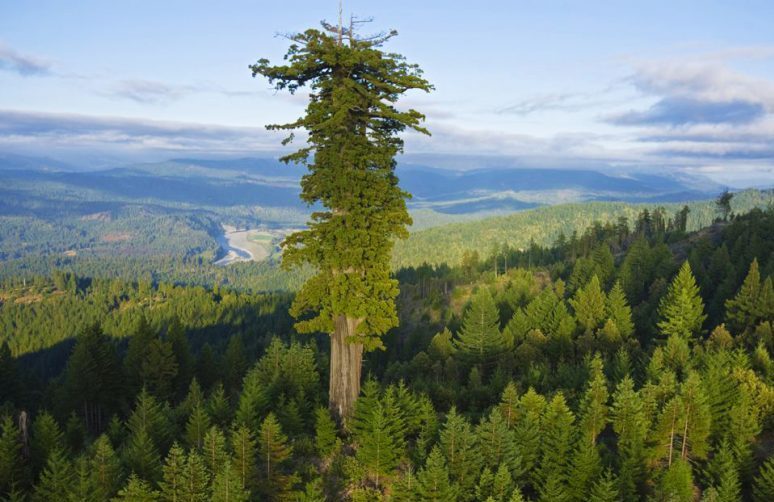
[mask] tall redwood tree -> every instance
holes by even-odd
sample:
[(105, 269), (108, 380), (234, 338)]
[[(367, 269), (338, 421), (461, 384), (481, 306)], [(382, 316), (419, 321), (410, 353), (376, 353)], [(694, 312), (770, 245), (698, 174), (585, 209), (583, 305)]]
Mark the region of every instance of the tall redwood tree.
[[(397, 135), (407, 129), (429, 134), (422, 124), (425, 116), (415, 110), (400, 111), (395, 106), (400, 96), (413, 88), (429, 92), (432, 88), (417, 65), (407, 63), (402, 55), (385, 52), (380, 48), (397, 32), (366, 38), (355, 37), (352, 27), (333, 26), (323, 22), (323, 30), (311, 29), (289, 37), (292, 42), (285, 57), (286, 64), (274, 65), (264, 58), (251, 67), (254, 76), (263, 75), (278, 89), (293, 93), (302, 87), (309, 87), (310, 97), (304, 116), (291, 123), (266, 127), (275, 130), (305, 130), (308, 135), (307, 145), (280, 160), (307, 165), (308, 172), (301, 180), (301, 199), (310, 205), (319, 203), (324, 209), (312, 213), (307, 229), (288, 236), (283, 243), (283, 267), (311, 264), (317, 271), (296, 296), (290, 312), (299, 320), (295, 326), (301, 332), (327, 332), (331, 338), (331, 358), (329, 391), (330, 407), (344, 421), (350, 416), (359, 393), (363, 352), (383, 347), (381, 335), (398, 323), (394, 300), (398, 292), (398, 283), (390, 275), (390, 260), (394, 238), (405, 238), (411, 221), (405, 201), (410, 195), (398, 186), (395, 156), (402, 152), (403, 140)], [(283, 144), (293, 141), (292, 131)]]

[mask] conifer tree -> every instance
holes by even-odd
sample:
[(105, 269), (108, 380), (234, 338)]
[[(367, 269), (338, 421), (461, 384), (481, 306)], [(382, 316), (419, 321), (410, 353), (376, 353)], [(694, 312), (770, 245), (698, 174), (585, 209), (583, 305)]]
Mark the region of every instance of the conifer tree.
[(210, 478), (202, 458), (196, 451), (190, 451), (187, 456), (182, 473), (181, 496), (181, 500), (196, 502), (205, 502), (209, 501), (209, 488)]
[(56, 449), (51, 452), (48, 458), (46, 465), (34, 490), (34, 500), (44, 502), (65, 499), (70, 494), (76, 478), (75, 472), (69, 460), (61, 449)]
[(741, 333), (754, 328), (760, 319), (759, 314), (759, 298), (761, 294), (761, 281), (758, 262), (756, 257), (751, 263), (748, 273), (735, 297), (727, 300), (725, 304), (726, 310), (726, 318), (729, 323), (736, 331)]
[(263, 497), (269, 500), (275, 500), (283, 498), (291, 488), (294, 481), (293, 477), (285, 474), (285, 465), (292, 455), (292, 447), (287, 444), (287, 438), (283, 433), (277, 420), (273, 413), (269, 413), (262, 423), (258, 436), (259, 462), (259, 473), (261, 481), (259, 487)]
[(131, 391), (137, 391), (146, 384), (144, 370), (145, 362), (149, 354), (151, 345), (156, 337), (146, 317), (141, 315), (133, 333), (129, 340), (126, 354), (124, 358), (124, 362), (128, 383)]
[(658, 327), (665, 336), (678, 336), (685, 340), (689, 340), (699, 334), (705, 318), (703, 302), (699, 294), (699, 290), (691, 270), (689, 262), (685, 261), (670, 285), (666, 295), (659, 304), (659, 315), (661, 319), (658, 323)]
[(176, 390), (175, 385), (178, 369), (178, 364), (174, 354), (172, 344), (157, 337), (150, 344), (141, 365), (143, 382), (151, 394), (163, 401), (169, 400), (173, 395)]
[(502, 416), (497, 410), (493, 410), (487, 418), (481, 421), (476, 428), (477, 443), (481, 449), (484, 463), (494, 474), (500, 465), (505, 465), (510, 473), (516, 478), (520, 477), (522, 473), (522, 462), (512, 432), (508, 428)]
[(323, 459), (329, 456), (337, 449), (340, 442), (337, 436), (335, 423), (332, 419), (328, 410), (324, 408), (317, 408), (315, 416), (315, 444), (317, 452)]
[(238, 424), (248, 427), (251, 430), (257, 430), (260, 425), (260, 418), (268, 404), (268, 399), (258, 370), (254, 368), (247, 372), (243, 379), (242, 390), (240, 394), (236, 412), (236, 420)]
[(249, 488), (253, 486), (252, 482), (256, 468), (256, 443), (250, 430), (245, 425), (240, 425), (231, 433), (230, 442), (230, 446), (233, 453), (233, 461), (234, 471), (238, 476), (243, 488)]
[(437, 446), (431, 452), (424, 468), (418, 473), (416, 481), (416, 494), (419, 500), (436, 502), (457, 501), (457, 488), (450, 482), (449, 475), (443, 455)]
[(533, 388), (529, 388), (527, 392), (520, 397), (518, 412), (518, 420), (514, 429), (514, 435), (519, 446), (523, 464), (525, 471), (530, 474), (531, 483), (535, 486), (539, 485), (539, 472), (536, 467), (540, 458), (541, 446), (541, 435), (542, 419), (547, 402), (543, 396), (535, 392)]
[(766, 502), (774, 500), (774, 457), (770, 457), (763, 464), (754, 480), (753, 489), (753, 499), (757, 502)]
[(682, 385), (680, 391), (680, 399), (682, 407), (681, 428), (680, 434), (681, 438), (681, 458), (686, 461), (692, 458), (704, 459), (709, 448), (708, 437), (710, 432), (711, 420), (710, 410), (707, 403), (700, 376), (696, 372), (691, 372), (686, 380)]
[(74, 481), (71, 487), (69, 496), (71, 500), (99, 500), (96, 491), (95, 493), (94, 479), (91, 475), (90, 467), (88, 457), (81, 455), (75, 459), (73, 463)]
[(289, 267), (309, 263), (318, 271), (296, 296), (291, 311), (297, 317), (313, 312), (313, 317), (298, 322), (297, 329), (304, 332), (325, 332), (331, 334), (331, 362), (329, 396), (331, 408), (342, 418), (350, 417), (359, 393), (362, 351), (383, 347), (380, 336), (398, 323), (393, 299), (397, 296), (397, 281), (390, 277), (390, 258), (393, 237), (407, 237), (406, 226), (411, 223), (405, 204), (407, 194), (398, 187), (394, 156), (402, 151), (403, 141), (396, 135), (407, 129), (428, 133), (421, 125), (424, 116), (415, 110), (399, 111), (393, 106), (401, 95), (411, 89), (432, 90), (417, 66), (406, 63), (402, 56), (381, 51), (380, 46), (397, 33), (373, 38), (358, 38), (351, 28), (336, 27), (323, 23), (324, 30), (311, 29), (291, 37), (293, 42), (286, 56), (287, 65), (273, 66), (264, 58), (251, 67), (253, 75), (263, 75), (279, 90), (287, 89), (291, 92), (308, 85), (311, 91), (310, 101), (304, 116), (289, 124), (268, 126), (272, 129), (292, 130), (302, 127), (309, 132), (308, 146), (282, 158), (286, 162), (298, 162), (306, 165), (310, 172), (301, 181), (301, 198), (308, 204), (320, 203), (326, 209), (313, 213), (308, 229), (291, 235), (283, 243), (283, 265)]
[(239, 474), (230, 463), (226, 462), (215, 477), (212, 484), (212, 494), (209, 500), (212, 502), (247, 502), (250, 498), (250, 493), (244, 488)]
[(118, 409), (123, 391), (122, 376), (119, 359), (114, 347), (103, 333), (99, 325), (94, 324), (79, 335), (65, 371), (65, 383), (67, 397), (70, 407), (80, 413), (89, 431), (101, 431), (107, 424), (108, 417)]
[(44, 410), (33, 420), (30, 433), (30, 446), (32, 461), (33, 475), (36, 476), (45, 465), (51, 452), (65, 449), (64, 436), (58, 424), (51, 414)]
[(462, 327), (454, 342), (457, 353), (467, 361), (477, 364), (492, 364), (495, 359), (505, 348), (505, 342), (499, 327), (499, 313), (493, 298), (487, 288), (481, 288), (473, 297), (470, 305), (463, 316)]
[(604, 320), (606, 312), (605, 307), (606, 301), (606, 297), (601, 288), (598, 277), (595, 274), (588, 283), (577, 291), (570, 303), (575, 311), (575, 316), (582, 327), (588, 332), (593, 332), (599, 327)]
[(620, 500), (619, 493), (616, 487), (616, 483), (612, 473), (608, 470), (600, 477), (595, 482), (587, 498), (585, 498), (585, 493), (583, 500), (588, 500), (588, 502), (616, 502)]
[(107, 436), (103, 434), (93, 443), (90, 464), (90, 469), (93, 480), (94, 494), (96, 499), (106, 501), (111, 499), (116, 492), (121, 483), (122, 479), (120, 462)]
[(143, 389), (137, 397), (134, 409), (127, 422), (128, 429), (131, 433), (136, 434), (141, 431), (146, 432), (156, 446), (161, 449), (165, 449), (170, 446), (173, 429), (169, 416), (168, 404), (160, 402), (144, 389)]
[(186, 442), (191, 449), (200, 450), (202, 449), (204, 442), (204, 438), (211, 425), (211, 422), (202, 404), (198, 404), (194, 408), (186, 423), (185, 432)]
[(500, 403), (498, 408), (506, 424), (510, 428), (512, 428), (516, 422), (519, 399), (517, 388), (513, 381), (510, 381), (506, 386), (502, 394)]
[(178, 317), (174, 317), (167, 330), (166, 339), (171, 346), (175, 361), (177, 365), (177, 374), (174, 382), (175, 390), (179, 395), (185, 392), (190, 383), (193, 376), (195, 362), (190, 347), (185, 331)]
[(694, 500), (693, 495), (693, 479), (690, 464), (687, 462), (679, 459), (664, 471), (658, 482), (656, 489), (657, 498), (660, 500), (667, 500), (677, 502), (690, 502)]
[(13, 420), (10, 416), (3, 416), (0, 425), (1, 430), (0, 435), (0, 494), (5, 494), (10, 493), (16, 482), (18, 482), (21, 475), (21, 445), (19, 441), (19, 432)]
[(151, 482), (155, 482), (160, 477), (161, 471), (161, 459), (158, 449), (146, 429), (140, 429), (136, 432), (133, 432), (130, 437), (123, 453), (124, 460), (129, 472), (135, 473), (142, 479)]
[(543, 489), (547, 489), (548, 483), (565, 484), (569, 479), (569, 459), (572, 446), (575, 438), (574, 417), (566, 403), (562, 392), (556, 394), (546, 407), (543, 414), (541, 430), (542, 431), (541, 442), (542, 452), (538, 477), (541, 481)]
[(616, 281), (607, 296), (606, 309), (606, 314), (608, 318), (614, 322), (619, 332), (624, 339), (629, 338), (634, 332), (634, 325), (632, 319), (632, 312), (627, 300), (623, 289), (619, 281)]
[(206, 403), (206, 411), (213, 423), (221, 427), (227, 426), (231, 418), (231, 408), (222, 384), (218, 383), (215, 387)]
[(648, 422), (639, 393), (635, 391), (632, 379), (627, 376), (619, 383), (613, 396), (612, 415), (613, 428), (617, 436), (617, 445), (618, 461), (620, 466), (618, 484), (621, 497), (625, 500), (631, 500), (636, 498), (638, 489), (643, 480), (644, 462), (644, 444), (648, 426)]
[(127, 485), (119, 491), (118, 496), (113, 500), (131, 502), (155, 502), (160, 500), (159, 494), (145, 481), (140, 478), (136, 475), (132, 474), (129, 479)]
[(726, 440), (719, 444), (714, 457), (710, 464), (710, 470), (714, 473), (713, 485), (716, 489), (716, 502), (733, 502), (741, 499), (741, 487), (739, 479), (739, 475), (731, 446)]
[(470, 493), (475, 485), (482, 467), (481, 460), (482, 453), (477, 443), (476, 437), (473, 433), (470, 423), (452, 407), (440, 434), (439, 446), (446, 460), (452, 481), (459, 486), (462, 494)]
[(223, 465), (229, 463), (229, 457), (226, 448), (226, 442), (224, 434), (218, 427), (213, 425), (209, 429), (205, 435), (202, 450), (202, 455), (210, 477), (213, 478), (221, 470)]
[(162, 500), (174, 501), (183, 499), (183, 493), (185, 481), (186, 457), (185, 452), (176, 442), (170, 449), (162, 469), (163, 473), (162, 481), (159, 484)]
[(401, 448), (400, 439), (393, 420), (388, 411), (381, 403), (377, 404), (365, 418), (355, 435), (355, 439), (358, 445), (356, 453), (357, 460), (366, 471), (367, 475), (373, 480), (377, 489), (385, 477), (389, 477), (397, 467), (401, 457)]

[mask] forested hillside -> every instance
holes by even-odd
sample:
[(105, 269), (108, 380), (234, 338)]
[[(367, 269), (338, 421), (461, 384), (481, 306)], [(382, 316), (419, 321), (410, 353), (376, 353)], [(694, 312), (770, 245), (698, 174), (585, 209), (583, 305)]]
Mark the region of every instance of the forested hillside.
[(99, 279), (59, 272), (50, 277), (5, 279), (0, 295), (2, 420), (0, 424), (0, 493), (11, 500), (307, 500), (459, 500), (463, 501), (770, 500), (774, 499), (774, 364), (770, 358), (774, 349), (774, 212), (770, 209), (734, 216), (692, 233), (683, 213), (667, 214), (661, 226), (650, 212), (631, 215), (632, 227), (600, 223), (554, 246), (508, 247), (478, 261), (471, 253), (462, 265), (400, 269), (399, 326), (384, 337), (385, 350), (368, 354), (363, 364), (366, 381), (352, 420), (340, 431), (325, 407), (329, 336), (296, 335), (286, 311), (290, 297), (156, 283)]
[[(532, 241), (539, 246), (551, 245), (561, 239), (571, 239), (573, 234), (581, 234), (593, 223), (626, 225), (633, 226), (643, 209), (648, 209), (651, 217), (664, 222), (685, 205), (689, 208), (687, 230), (696, 230), (710, 224), (717, 216), (714, 199), (690, 202), (665, 204), (632, 204), (620, 202), (591, 202), (560, 205), (540, 208), (472, 222), (456, 223), (414, 232), (408, 240), (397, 242), (393, 262), (396, 267), (420, 265), (426, 263), (437, 265), (443, 263), (454, 265), (461, 263), (465, 251), (476, 251), (481, 258), (491, 255), (495, 247), (506, 243), (512, 247), (527, 249)], [(742, 214), (755, 207), (766, 208), (774, 202), (774, 193), (770, 190), (749, 190), (734, 194), (732, 202), (732, 211)]]
[[(0, 217), (0, 266), (0, 279), (25, 276), (48, 275), (59, 268), (86, 277), (118, 278), (206, 286), (222, 285), (252, 292), (287, 290), (296, 291), (310, 273), (309, 269), (291, 272), (281, 270), (274, 261), (255, 263), (239, 263), (224, 267), (211, 265), (220, 252), (214, 237), (221, 232), (222, 215), (214, 211), (169, 213), (160, 208), (127, 207), (116, 212), (107, 211), (64, 221), (48, 222), (28, 216)], [(618, 202), (594, 202), (578, 204), (563, 204), (483, 219), (476, 215), (448, 215), (424, 209), (413, 212), (414, 225), (407, 240), (397, 242), (392, 261), (394, 269), (426, 263), (460, 265), (465, 254), (476, 252), (480, 261), (490, 260), (494, 250), (506, 245), (513, 248), (528, 249), (531, 242), (539, 246), (553, 245), (562, 235), (569, 241), (574, 233), (581, 235), (594, 221), (601, 224), (614, 223), (634, 228), (639, 213), (646, 207), (655, 219), (666, 221), (682, 208), (681, 204), (633, 204)], [(718, 215), (714, 200), (688, 202), (687, 229), (693, 230), (709, 225)], [(772, 191), (749, 190), (735, 194), (731, 201), (733, 211), (741, 214), (755, 207), (766, 208), (772, 201)], [(258, 214), (247, 212), (235, 221), (245, 223)], [(456, 224), (461, 219), (472, 220)]]

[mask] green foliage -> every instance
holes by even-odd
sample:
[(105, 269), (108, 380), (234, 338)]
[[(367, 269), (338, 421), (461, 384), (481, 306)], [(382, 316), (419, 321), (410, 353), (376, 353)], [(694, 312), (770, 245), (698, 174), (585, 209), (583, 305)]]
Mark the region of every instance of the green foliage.
[(769, 458), (761, 467), (758, 474), (755, 478), (753, 489), (753, 498), (758, 502), (771, 501), (774, 497), (774, 458)]
[(487, 288), (482, 288), (473, 296), (470, 306), (466, 311), (463, 318), (462, 327), (454, 341), (454, 345), (458, 354), (466, 360), (476, 364), (492, 364), (494, 360), (505, 348), (505, 341), (499, 329), (499, 313), (493, 298)]

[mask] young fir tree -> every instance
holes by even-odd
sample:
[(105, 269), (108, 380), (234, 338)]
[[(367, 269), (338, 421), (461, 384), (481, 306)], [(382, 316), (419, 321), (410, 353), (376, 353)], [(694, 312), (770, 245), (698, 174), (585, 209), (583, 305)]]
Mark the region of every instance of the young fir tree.
[(607, 296), (606, 309), (606, 314), (608, 318), (614, 322), (622, 338), (629, 338), (634, 332), (634, 325), (632, 319), (632, 312), (627, 300), (623, 289), (619, 281), (616, 281)]
[(499, 328), (499, 311), (487, 287), (482, 287), (472, 298), (470, 306), (463, 315), (462, 327), (454, 341), (457, 352), (464, 359), (474, 364), (492, 364), (505, 348), (505, 340)]
[(619, 493), (616, 486), (616, 481), (609, 470), (599, 477), (593, 485), (588, 495), (582, 494), (582, 500), (588, 500), (588, 502), (616, 502), (620, 500)]
[(107, 436), (103, 434), (94, 443), (91, 448), (90, 469), (93, 480), (94, 495), (97, 500), (106, 501), (111, 499), (115, 494), (123, 479), (121, 473), (121, 468), (120, 461), (115, 452)]
[(161, 495), (164, 500), (182, 500), (185, 480), (186, 457), (185, 452), (176, 442), (170, 449), (162, 469), (163, 473), (162, 481), (159, 484)]
[(596, 443), (597, 437), (607, 425), (607, 404), (608, 396), (607, 385), (603, 371), (603, 365), (600, 357), (596, 356), (591, 362), (589, 379), (586, 392), (581, 400), (580, 411), (579, 429), (580, 433), (572, 457), (572, 466), (570, 480), (570, 492), (574, 499), (581, 500), (588, 492), (593, 482), (601, 473), (602, 467), (600, 454)]
[(751, 264), (748, 273), (735, 297), (725, 302), (726, 312), (726, 318), (733, 329), (740, 333), (753, 329), (761, 319), (759, 315), (760, 312), (759, 299), (761, 291), (761, 282), (758, 262), (756, 257)]
[(10, 493), (15, 484), (19, 482), (21, 474), (21, 444), (18, 439), (19, 437), (19, 432), (13, 420), (10, 416), (4, 416), (0, 424), (2, 431), (0, 434), (0, 494), (6, 494)]
[(117, 497), (113, 500), (131, 502), (155, 502), (160, 500), (159, 493), (152, 489), (150, 485), (133, 473), (129, 479), (127, 484), (124, 488), (120, 490)]
[(619, 466), (618, 486), (621, 497), (625, 500), (632, 500), (637, 498), (637, 492), (643, 481), (645, 465), (645, 442), (648, 426), (648, 420), (641, 397), (634, 387), (633, 380), (627, 376), (618, 385), (613, 396), (613, 402), (611, 410), (613, 429), (617, 436), (617, 458)]
[(392, 475), (397, 467), (402, 456), (402, 438), (394, 420), (388, 408), (381, 403), (377, 403), (365, 416), (364, 420), (355, 435), (355, 440), (358, 444), (356, 454), (357, 460), (365, 470), (368, 477), (372, 479), (376, 487), (380, 487), (384, 479)]
[(293, 476), (285, 474), (286, 465), (292, 454), (292, 447), (288, 445), (287, 437), (283, 433), (277, 420), (273, 413), (269, 413), (262, 423), (258, 436), (259, 460), (259, 475), (260, 481), (259, 488), (263, 497), (269, 500), (275, 500), (283, 498), (291, 490), (294, 480)]
[(665, 336), (678, 336), (684, 340), (689, 340), (698, 335), (706, 316), (704, 312), (704, 305), (697, 286), (688, 261), (685, 261), (670, 285), (666, 294), (659, 304), (659, 315), (661, 319), (658, 323), (658, 327)]
[(415, 493), (418, 500), (438, 502), (456, 501), (458, 496), (456, 486), (451, 483), (449, 478), (449, 474), (444, 457), (439, 448), (435, 446), (430, 454), (424, 468), (417, 475), (415, 489)]
[(574, 416), (566, 404), (563, 394), (559, 391), (548, 404), (544, 411), (541, 428), (542, 434), (542, 452), (538, 477), (541, 482), (541, 489), (546, 491), (548, 484), (559, 483), (563, 485), (569, 481), (570, 467), (569, 463), (571, 450), (575, 437)]
[(233, 454), (233, 462), (234, 470), (240, 479), (243, 488), (249, 488), (253, 486), (254, 475), (256, 470), (256, 443), (249, 428), (243, 425), (239, 425), (231, 434), (230, 441), (230, 447)]
[(74, 484), (76, 477), (72, 465), (67, 457), (62, 450), (56, 449), (49, 455), (48, 460), (34, 491), (34, 500), (49, 501), (66, 499), (70, 493)]
[(708, 470), (712, 475), (712, 482), (713, 486), (716, 490), (715, 502), (733, 502), (741, 499), (741, 487), (737, 465), (733, 452), (729, 442), (725, 440), (718, 445), (714, 456), (709, 465)]
[(764, 462), (755, 478), (753, 486), (753, 497), (756, 502), (768, 502), (774, 499), (774, 457), (771, 457)]
[(239, 474), (230, 463), (226, 462), (220, 469), (213, 481), (212, 486), (212, 494), (209, 500), (212, 502), (247, 502), (250, 498), (250, 494), (244, 487)]
[(332, 419), (329, 410), (321, 407), (316, 410), (315, 417), (315, 444), (318, 455), (323, 459), (327, 458), (335, 452), (338, 448), (340, 441), (337, 436), (335, 423)]
[(493, 410), (488, 417), (480, 422), (476, 429), (477, 442), (483, 454), (484, 465), (488, 467), (494, 474), (502, 464), (507, 467), (510, 474), (516, 479), (522, 475), (522, 463), (512, 431), (508, 429), (503, 417), (497, 410)]
[(182, 474), (181, 500), (196, 502), (205, 502), (209, 501), (209, 488), (210, 478), (202, 458), (197, 452), (192, 451), (187, 454)]
[(693, 480), (691, 467), (688, 462), (681, 460), (677, 460), (665, 470), (658, 481), (656, 489), (656, 494), (657, 500), (665, 500), (677, 502), (690, 502), (694, 500), (693, 493)]
[(214, 478), (216, 474), (220, 472), (223, 465), (229, 463), (229, 456), (226, 450), (226, 440), (224, 435), (218, 427), (213, 425), (206, 433), (203, 442), (202, 455), (210, 477)]
[[(408, 194), (400, 189), (395, 174), (395, 156), (402, 151), (403, 141), (396, 135), (409, 128), (427, 134), (421, 124), (425, 116), (414, 110), (400, 111), (394, 106), (401, 95), (412, 89), (428, 91), (432, 89), (417, 66), (406, 63), (402, 56), (382, 51), (380, 46), (395, 35), (394, 31), (384, 36), (360, 38), (355, 35), (352, 24), (349, 28), (323, 23), (323, 30), (312, 29), (291, 36), (292, 43), (286, 56), (288, 64), (274, 66), (264, 58), (251, 67), (253, 75), (263, 75), (279, 90), (286, 89), (292, 93), (305, 86), (310, 87), (310, 100), (304, 116), (289, 124), (267, 126), (271, 129), (292, 130), (303, 128), (309, 133), (307, 146), (281, 159), (286, 162), (304, 163), (309, 171), (301, 181), (301, 199), (308, 204), (320, 204), (324, 209), (313, 213), (307, 230), (294, 233), (283, 242), (283, 265), (287, 267), (309, 264), (317, 271), (296, 296), (290, 313), (303, 319), (296, 324), (301, 332), (325, 332), (331, 335), (331, 363), (329, 389), (330, 407), (344, 420), (351, 415), (359, 392), (363, 351), (384, 347), (379, 336), (398, 323), (394, 302), (398, 289), (397, 281), (390, 276), (390, 256), (394, 238), (407, 236), (406, 226), (412, 223), (404, 203)], [(292, 141), (292, 133), (284, 143)]]
[(471, 426), (469, 422), (452, 407), (441, 431), (439, 444), (446, 461), (452, 481), (459, 486), (462, 494), (471, 493), (476, 484), (482, 465), (482, 454)]
[(592, 332), (599, 328), (605, 318), (606, 310), (605, 311), (606, 298), (605, 293), (602, 291), (598, 277), (595, 274), (588, 283), (577, 291), (570, 303), (575, 311), (575, 316), (582, 327), (588, 332)]

